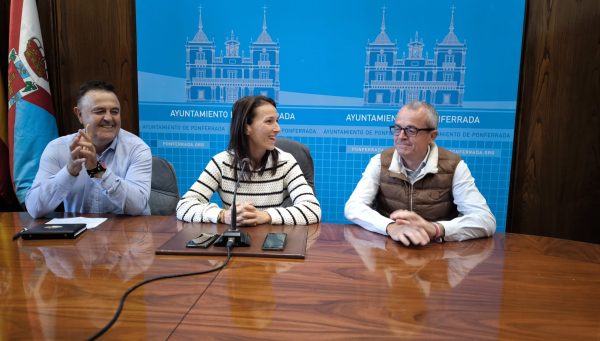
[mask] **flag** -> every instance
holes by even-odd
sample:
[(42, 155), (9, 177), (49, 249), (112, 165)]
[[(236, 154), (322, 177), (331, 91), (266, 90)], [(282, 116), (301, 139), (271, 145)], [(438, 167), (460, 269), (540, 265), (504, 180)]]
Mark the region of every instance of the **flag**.
[(10, 6), (8, 61), (8, 143), (10, 159), (10, 166), (15, 192), (20, 203), (24, 203), (26, 194), (33, 182), (38, 169), (40, 156), (47, 144), (58, 135), (51, 96), (46, 63), (37, 8), (35, 0), (11, 0)]
[(0, 70), (0, 204), (0, 211), (9, 210), (18, 207), (16, 198), (13, 189), (9, 165), (8, 142), (8, 128), (7, 124), (8, 120), (7, 114), (7, 105), (4, 86), (4, 82), (2, 81), (2, 73)]

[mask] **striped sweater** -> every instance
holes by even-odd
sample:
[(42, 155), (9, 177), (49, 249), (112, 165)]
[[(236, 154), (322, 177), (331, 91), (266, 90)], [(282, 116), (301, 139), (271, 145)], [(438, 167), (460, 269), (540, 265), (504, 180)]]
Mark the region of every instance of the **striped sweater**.
[[(292, 155), (277, 148), (279, 155), (277, 172), (272, 176), (272, 157), (268, 160), (265, 170), (260, 177), (258, 172), (253, 172), (252, 178), (248, 180), (241, 179), (236, 199), (237, 203), (250, 202), (259, 210), (265, 211), (271, 216), (272, 224), (303, 225), (317, 223), (321, 220), (321, 210), (320, 205), (311, 188), (307, 183), (297, 162)], [(189, 222), (209, 222), (216, 223), (218, 215), (221, 209), (214, 203), (209, 202), (214, 192), (218, 192), (225, 209), (229, 209), (232, 202), (235, 181), (232, 163), (232, 157), (227, 151), (223, 151), (212, 158), (200, 176), (178, 203), (176, 213), (178, 219)], [(286, 207), (280, 207), (288, 195), (292, 200), (294, 206)]]

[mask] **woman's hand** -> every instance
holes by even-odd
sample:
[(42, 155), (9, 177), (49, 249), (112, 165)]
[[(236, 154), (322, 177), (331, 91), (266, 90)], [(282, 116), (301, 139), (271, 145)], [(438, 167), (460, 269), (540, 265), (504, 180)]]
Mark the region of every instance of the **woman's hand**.
[(244, 202), (236, 205), (237, 215), (237, 222), (239, 226), (254, 226), (258, 225), (271, 223), (271, 218), (269, 214), (265, 211), (257, 210), (253, 204)]

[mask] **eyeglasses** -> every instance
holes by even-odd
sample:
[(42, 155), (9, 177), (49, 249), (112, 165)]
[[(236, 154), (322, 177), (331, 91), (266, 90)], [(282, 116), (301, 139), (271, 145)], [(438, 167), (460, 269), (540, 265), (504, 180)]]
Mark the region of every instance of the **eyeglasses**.
[(401, 131), (405, 131), (404, 132), (407, 137), (413, 137), (417, 135), (420, 131), (433, 131), (437, 129), (435, 128), (417, 128), (413, 126), (402, 127), (397, 125), (393, 125), (389, 127), (390, 131), (393, 135), (398, 136), (401, 134)]

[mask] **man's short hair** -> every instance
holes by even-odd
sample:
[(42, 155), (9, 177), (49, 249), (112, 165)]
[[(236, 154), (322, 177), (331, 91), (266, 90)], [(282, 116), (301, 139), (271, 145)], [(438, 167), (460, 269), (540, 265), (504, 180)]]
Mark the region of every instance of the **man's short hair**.
[(439, 115), (436, 109), (430, 104), (424, 101), (415, 100), (407, 103), (404, 107), (409, 109), (413, 111), (418, 111), (422, 109), (425, 110), (428, 116), (427, 120), (428, 124), (428, 128), (438, 129)]
[(110, 83), (105, 81), (99, 80), (93, 80), (85, 82), (79, 88), (77, 99), (77, 105), (79, 106), (81, 100), (87, 92), (95, 90), (105, 91), (114, 93), (116, 96), (115, 87)]

